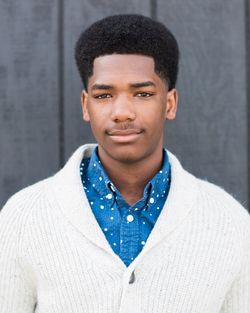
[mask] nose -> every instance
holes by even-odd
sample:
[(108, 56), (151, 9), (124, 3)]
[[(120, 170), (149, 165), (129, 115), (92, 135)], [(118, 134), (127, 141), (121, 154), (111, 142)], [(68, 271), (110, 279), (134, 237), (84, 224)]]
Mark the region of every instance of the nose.
[(132, 99), (128, 98), (130, 97), (122, 96), (118, 96), (113, 103), (111, 115), (111, 119), (115, 122), (119, 122), (132, 121), (136, 118), (136, 116), (133, 103), (132, 104)]

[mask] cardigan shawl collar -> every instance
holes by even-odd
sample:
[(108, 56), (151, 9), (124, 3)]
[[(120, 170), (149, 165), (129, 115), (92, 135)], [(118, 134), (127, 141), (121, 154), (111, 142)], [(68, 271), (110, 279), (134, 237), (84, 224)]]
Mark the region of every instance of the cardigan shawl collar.
[[(58, 204), (63, 214), (73, 226), (94, 244), (108, 253), (114, 256), (122, 269), (126, 266), (113, 251), (99, 226), (91, 209), (82, 185), (79, 169), (82, 158), (90, 157), (93, 150), (97, 144), (88, 144), (79, 147), (73, 154), (62, 169), (54, 175), (51, 181), (51, 191), (55, 195)], [(177, 158), (172, 153), (167, 150), (171, 167), (171, 184), (167, 200), (143, 249), (134, 261), (129, 265), (134, 267), (143, 255), (172, 232), (175, 228), (179, 226), (185, 218), (195, 206), (197, 195), (197, 179), (191, 174), (184, 170)]]

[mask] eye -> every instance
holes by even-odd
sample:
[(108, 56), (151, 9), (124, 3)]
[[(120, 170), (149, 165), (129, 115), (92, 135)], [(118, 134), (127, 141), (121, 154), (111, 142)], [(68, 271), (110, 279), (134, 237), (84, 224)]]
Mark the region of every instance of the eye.
[(141, 97), (150, 97), (154, 94), (153, 93), (145, 92), (140, 92), (136, 94), (136, 96)]
[(95, 99), (103, 99), (110, 98), (113, 96), (110, 94), (102, 94), (94, 96)]

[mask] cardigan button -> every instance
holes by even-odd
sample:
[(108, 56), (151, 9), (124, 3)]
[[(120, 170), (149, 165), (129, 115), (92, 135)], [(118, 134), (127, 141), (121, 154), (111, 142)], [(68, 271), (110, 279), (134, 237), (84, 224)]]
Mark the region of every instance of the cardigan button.
[(129, 284), (130, 284), (134, 283), (135, 279), (135, 277), (134, 270), (131, 275), (129, 280)]

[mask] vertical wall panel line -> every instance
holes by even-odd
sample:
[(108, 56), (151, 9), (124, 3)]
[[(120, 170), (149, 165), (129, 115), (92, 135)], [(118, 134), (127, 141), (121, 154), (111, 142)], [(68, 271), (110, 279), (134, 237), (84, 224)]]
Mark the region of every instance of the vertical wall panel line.
[(247, 125), (248, 129), (247, 138), (247, 146), (248, 144), (247, 150), (248, 156), (247, 160), (248, 164), (247, 170), (248, 168), (248, 210), (250, 213), (250, 0), (245, 0), (245, 22), (246, 42), (246, 81), (247, 91), (246, 89), (247, 97)]
[(157, 0), (151, 0), (150, 3), (150, 14), (152, 19), (157, 20)]
[(58, 115), (59, 139), (58, 137), (59, 143), (59, 165), (60, 169), (64, 164), (65, 160), (65, 146), (64, 123), (64, 69), (64, 2), (63, 0), (59, 0), (58, 3)]

